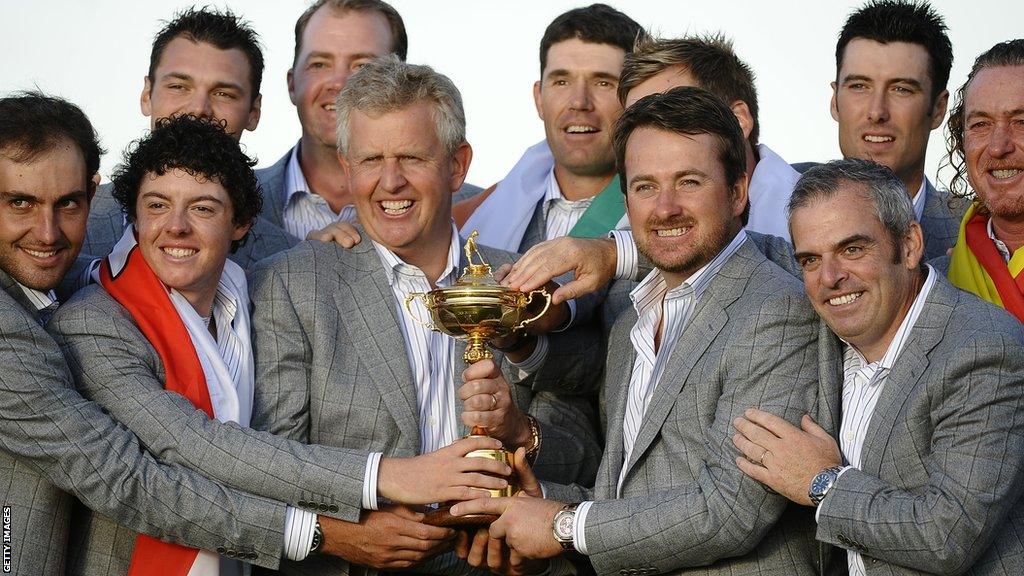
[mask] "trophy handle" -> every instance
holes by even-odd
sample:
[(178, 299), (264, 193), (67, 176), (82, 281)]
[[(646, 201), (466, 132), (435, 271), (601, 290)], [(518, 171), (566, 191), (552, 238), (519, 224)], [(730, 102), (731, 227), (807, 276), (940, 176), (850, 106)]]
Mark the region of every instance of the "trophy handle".
[(542, 295), (545, 299), (545, 304), (542, 310), (534, 316), (523, 320), (511, 330), (515, 331), (523, 329), (529, 324), (535, 321), (544, 315), (549, 309), (551, 301), (551, 297), (544, 288), (532, 291), (528, 293), (526, 302), (524, 303), (524, 307), (530, 304), (536, 294)]
[[(418, 298), (423, 299), (426, 295), (423, 293), (410, 293), (404, 301), (404, 305), (411, 318), (417, 323), (432, 331), (439, 332), (439, 330), (431, 323), (424, 322), (412, 308), (412, 302)], [(423, 303), (426, 308), (425, 300)]]

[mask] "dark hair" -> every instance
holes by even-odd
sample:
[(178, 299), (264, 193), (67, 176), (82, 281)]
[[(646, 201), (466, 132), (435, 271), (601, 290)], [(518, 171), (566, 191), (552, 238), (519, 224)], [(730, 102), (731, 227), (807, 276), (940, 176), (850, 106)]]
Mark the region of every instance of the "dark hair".
[(80, 108), (66, 100), (37, 91), (26, 91), (0, 99), (0, 153), (17, 163), (30, 163), (40, 155), (51, 150), (63, 139), (71, 140), (79, 149), (85, 162), (85, 179), (91, 187), (91, 177), (99, 171), (101, 155), (105, 152), (101, 147), (95, 130), (87, 117)]
[(293, 66), (297, 63), (302, 45), (302, 37), (310, 19), (320, 8), (326, 6), (337, 14), (342, 15), (350, 11), (361, 12), (379, 12), (386, 20), (390, 28), (392, 39), (391, 51), (403, 61), (407, 58), (408, 44), (408, 38), (403, 19), (396, 9), (389, 4), (380, 0), (317, 0), (308, 7), (297, 20), (295, 26), (295, 46), (293, 60)]
[[(652, 127), (684, 135), (710, 134), (718, 141), (718, 158), (723, 166), (728, 186), (732, 187), (742, 178), (746, 177), (746, 146), (740, 125), (729, 107), (719, 98), (705, 89), (693, 87), (676, 87), (666, 92), (647, 96), (627, 108), (620, 117), (615, 127), (613, 143), (621, 186), (624, 193), (628, 191), (624, 160), (627, 140), (634, 131), (642, 127)], [(749, 213), (749, 202), (742, 215), (742, 223), (746, 225)]]
[[(888, 233), (894, 250), (894, 264), (901, 263), (902, 256), (899, 248), (902, 240), (909, 232), (912, 223), (916, 221), (913, 205), (904, 185), (891, 169), (872, 160), (853, 158), (846, 158), (814, 166), (807, 170), (796, 183), (787, 206), (787, 216), (790, 221), (794, 212), (814, 202), (832, 197), (839, 193), (843, 183), (853, 183), (861, 186), (863, 195), (872, 201), (875, 215)], [(922, 258), (921, 267), (925, 266)]]
[(736, 101), (745, 102), (755, 123), (749, 137), (750, 146), (756, 147), (759, 136), (758, 105), (754, 72), (734, 52), (732, 42), (719, 33), (678, 39), (654, 39), (644, 38), (638, 41), (631, 54), (626, 55), (618, 88), (619, 101), (625, 103), (628, 92), (645, 81), (671, 67), (682, 66), (693, 78), (699, 86), (713, 93), (729, 105)]
[(978, 72), (986, 68), (1004, 66), (1024, 66), (1024, 39), (1016, 39), (998, 43), (977, 57), (964, 84), (956, 91), (956, 102), (950, 113), (946, 128), (946, 137), (947, 155), (942, 165), (952, 167), (954, 173), (949, 184), (949, 190), (954, 196), (967, 197), (972, 195), (967, 177), (966, 160), (964, 151), (965, 121), (965, 98), (967, 90)]
[(208, 8), (197, 9), (190, 8), (176, 14), (173, 20), (166, 22), (164, 26), (157, 34), (153, 43), (148, 74), (152, 86), (156, 83), (155, 73), (164, 51), (169, 43), (178, 37), (182, 37), (196, 43), (208, 43), (221, 50), (240, 49), (246, 56), (250, 67), (251, 101), (255, 102), (260, 93), (264, 62), (258, 34), (254, 31), (248, 22), (241, 19), (229, 10), (219, 11)]
[[(159, 119), (154, 130), (145, 137), (134, 142), (125, 152), (122, 164), (117, 167), (111, 178), (114, 186), (114, 197), (133, 223), (137, 218), (136, 203), (142, 182), (150, 174), (163, 175), (174, 169), (180, 169), (195, 177), (218, 182), (227, 192), (233, 206), (233, 222), (237, 225), (251, 224), (262, 209), (261, 189), (252, 169), (256, 162), (243, 153), (237, 141), (225, 131), (224, 124), (191, 115), (181, 115), (176, 117)], [(232, 251), (243, 244), (248, 234), (240, 240), (232, 243)]]
[(546, 66), (548, 52), (553, 44), (575, 38), (587, 43), (607, 44), (621, 48), (626, 53), (631, 52), (636, 41), (645, 34), (643, 28), (629, 16), (605, 4), (593, 4), (589, 6), (570, 10), (556, 17), (546, 28), (540, 44), (540, 70), (542, 77)]
[(902, 42), (921, 45), (929, 54), (929, 68), (932, 85), (932, 101), (933, 105), (941, 91), (946, 89), (953, 60), (952, 45), (946, 33), (947, 27), (942, 17), (926, 1), (882, 0), (872, 0), (848, 17), (840, 33), (836, 49), (836, 73), (838, 78), (842, 65), (845, 48), (853, 39), (862, 38), (885, 44), (893, 42)]

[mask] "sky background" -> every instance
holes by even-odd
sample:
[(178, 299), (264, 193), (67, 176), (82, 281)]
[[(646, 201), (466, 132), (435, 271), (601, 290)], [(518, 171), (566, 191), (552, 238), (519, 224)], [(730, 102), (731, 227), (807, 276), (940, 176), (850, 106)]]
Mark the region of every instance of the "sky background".
[[(138, 0), (0, 0), (0, 94), (35, 88), (67, 98), (84, 109), (99, 132), (107, 152), (100, 167), (105, 181), (127, 144), (143, 135), (149, 124), (139, 109), (139, 97), (147, 69), (152, 39), (164, 21), (191, 2)], [(658, 36), (673, 37), (694, 33), (721, 32), (734, 40), (736, 52), (756, 72), (760, 106), (761, 140), (790, 162), (825, 160), (839, 156), (835, 123), (829, 114), (830, 84), (835, 75), (834, 44), (846, 16), (862, 2), (793, 0), (721, 0), (710, 2), (632, 0), (610, 2)], [(557, 15), (583, 3), (558, 0), (520, 0), (392, 0), (405, 22), (409, 37), (409, 62), (427, 64), (450, 77), (461, 91), (466, 109), (468, 138), (475, 151), (468, 181), (486, 187), (504, 176), (526, 147), (544, 138), (543, 127), (535, 112), (531, 90), (539, 75), (538, 46), (545, 27)], [(212, 6), (227, 7), (247, 18), (262, 38), (265, 52), (262, 117), (257, 130), (243, 135), (243, 147), (265, 167), (277, 161), (297, 140), (301, 131), (284, 82), (292, 58), (294, 22), (309, 3), (303, 0), (211, 1)], [(962, 84), (975, 57), (998, 41), (1021, 36), (1024, 3), (1005, 0), (938, 0), (932, 3), (946, 17), (955, 57), (949, 85), (951, 93)], [(932, 133), (925, 172), (934, 180), (945, 149), (941, 128)]]

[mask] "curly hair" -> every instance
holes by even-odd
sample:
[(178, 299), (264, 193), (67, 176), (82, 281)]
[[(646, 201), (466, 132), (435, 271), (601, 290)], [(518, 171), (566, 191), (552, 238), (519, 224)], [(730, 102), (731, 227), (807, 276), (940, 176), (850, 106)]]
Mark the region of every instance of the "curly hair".
[(948, 186), (952, 195), (963, 198), (973, 198), (973, 193), (968, 182), (964, 144), (965, 98), (967, 90), (978, 73), (985, 68), (1004, 66), (1024, 66), (1024, 39), (1015, 39), (998, 43), (977, 57), (964, 83), (957, 91), (954, 105), (947, 122), (945, 135), (946, 139), (947, 156), (942, 161), (941, 168), (950, 167), (954, 171)]
[[(252, 168), (257, 163), (242, 151), (237, 141), (225, 131), (224, 123), (212, 121), (192, 115), (183, 115), (158, 120), (155, 129), (147, 136), (132, 143), (125, 152), (123, 162), (115, 170), (111, 178), (114, 186), (113, 195), (131, 221), (135, 223), (137, 198), (144, 178), (151, 174), (161, 176), (172, 170), (179, 169), (195, 177), (218, 182), (227, 192), (233, 208), (233, 222), (237, 225), (251, 225), (262, 209), (262, 196), (260, 187)], [(232, 252), (245, 243), (248, 233), (240, 240), (232, 243)]]

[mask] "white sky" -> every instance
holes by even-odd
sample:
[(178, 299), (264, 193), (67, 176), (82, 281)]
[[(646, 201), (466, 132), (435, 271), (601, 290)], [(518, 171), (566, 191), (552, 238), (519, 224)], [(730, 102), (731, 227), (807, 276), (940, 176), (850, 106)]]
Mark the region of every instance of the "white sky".
[[(148, 128), (148, 121), (140, 112), (138, 100), (147, 68), (152, 38), (164, 19), (192, 2), (130, 0), (0, 0), (0, 94), (36, 87), (71, 100), (83, 108), (96, 127), (108, 152), (100, 169), (105, 178), (119, 160), (124, 147)], [(761, 140), (790, 162), (830, 159), (839, 155), (835, 123), (827, 112), (833, 76), (835, 39), (846, 15), (862, 2), (794, 0), (721, 0), (709, 2), (621, 0), (609, 2), (655, 33), (666, 37), (720, 31), (734, 39), (736, 51), (756, 72), (760, 104)], [(476, 150), (468, 181), (486, 187), (502, 177), (526, 147), (543, 138), (543, 128), (535, 113), (530, 89), (539, 75), (538, 46), (545, 27), (556, 15), (585, 3), (560, 0), (437, 0), (392, 0), (405, 21), (410, 40), (409, 62), (429, 64), (452, 79), (462, 92), (467, 115), (469, 140)], [(302, 0), (219, 0), (214, 5), (229, 7), (249, 20), (264, 41), (266, 65), (263, 83), (263, 114), (257, 131), (245, 133), (242, 141), (248, 153), (257, 157), (261, 168), (274, 162), (295, 143), (300, 133), (296, 112), (288, 99), (284, 75), (291, 63), (294, 21), (308, 4)], [(951, 92), (962, 83), (974, 58), (996, 42), (1020, 36), (1024, 3), (1007, 0), (936, 0), (932, 3), (945, 16), (956, 55), (950, 81)], [(941, 130), (934, 131), (928, 150), (927, 173), (933, 180), (944, 149)]]

